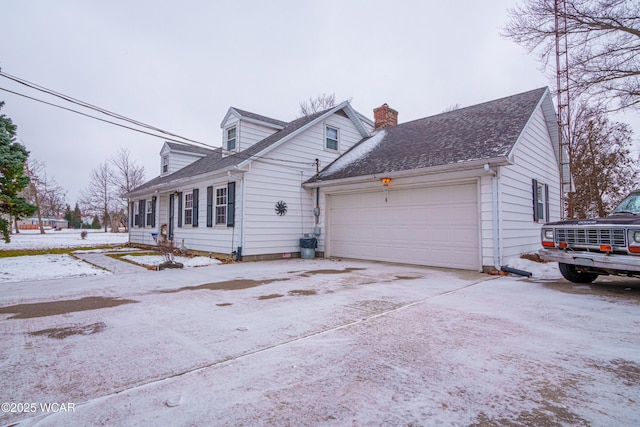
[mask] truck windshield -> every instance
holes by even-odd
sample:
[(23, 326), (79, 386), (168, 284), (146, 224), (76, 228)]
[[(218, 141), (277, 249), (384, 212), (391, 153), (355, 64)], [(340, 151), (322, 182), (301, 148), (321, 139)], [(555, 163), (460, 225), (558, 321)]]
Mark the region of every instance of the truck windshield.
[(627, 197), (613, 210), (612, 214), (621, 214), (625, 213), (640, 214), (640, 193), (632, 193)]

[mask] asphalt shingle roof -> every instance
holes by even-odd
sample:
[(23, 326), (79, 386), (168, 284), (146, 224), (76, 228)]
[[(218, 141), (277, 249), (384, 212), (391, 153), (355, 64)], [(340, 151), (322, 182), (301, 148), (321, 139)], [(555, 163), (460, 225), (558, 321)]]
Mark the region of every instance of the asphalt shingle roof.
[(177, 180), (196, 176), (225, 169), (229, 167), (238, 165), (267, 148), (316, 119), (329, 110), (325, 110), (295, 120), (289, 123), (282, 129), (242, 151), (238, 153), (224, 157), (220, 157), (220, 152), (216, 151), (169, 175), (156, 177), (136, 188), (123, 196), (127, 197), (128, 194), (134, 193), (160, 185)]
[(205, 155), (218, 153), (219, 156), (221, 156), (221, 148), (214, 149), (216, 148), (207, 148), (189, 145), (178, 143), (166, 141), (166, 143), (172, 150), (176, 150), (186, 152), (199, 154), (203, 154)]
[[(545, 92), (546, 87), (527, 92), (385, 128), (385, 133), (382, 139), (374, 148), (345, 166), (338, 168), (328, 166), (309, 182), (330, 180), (432, 167), (474, 160), (504, 157), (508, 155)], [(356, 151), (360, 144), (366, 143), (366, 138), (351, 149)]]
[(288, 123), (280, 120), (275, 119), (265, 116), (254, 113), (244, 110), (233, 107), (233, 111), (234, 110), (244, 117), (249, 118), (260, 121), (273, 124), (284, 127), (288, 125)]

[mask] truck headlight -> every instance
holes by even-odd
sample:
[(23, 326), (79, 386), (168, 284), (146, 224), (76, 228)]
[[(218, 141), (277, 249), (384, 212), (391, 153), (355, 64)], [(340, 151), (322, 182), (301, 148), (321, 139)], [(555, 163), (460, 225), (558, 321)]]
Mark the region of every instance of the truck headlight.
[[(548, 240), (553, 240), (554, 238), (554, 233), (552, 229), (548, 229), (544, 230), (544, 238)], [(640, 239), (640, 232), (636, 232), (637, 235)], [(635, 234), (634, 237), (635, 239)], [(639, 239), (638, 241), (640, 241)]]
[(633, 234), (633, 239), (635, 243), (640, 243), (640, 231), (634, 231)]

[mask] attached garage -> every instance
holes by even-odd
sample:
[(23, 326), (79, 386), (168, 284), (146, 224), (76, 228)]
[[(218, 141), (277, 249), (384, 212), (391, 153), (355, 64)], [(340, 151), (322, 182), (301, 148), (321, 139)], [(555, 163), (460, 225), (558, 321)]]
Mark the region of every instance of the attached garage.
[(328, 194), (329, 210), (328, 214), (329, 230), (327, 249), (329, 256), (404, 263), (432, 266), (477, 270), (481, 267), (479, 232), (478, 184), (476, 180), (469, 182), (413, 188), (399, 188), (389, 187), (386, 193), (381, 186), (374, 191)]

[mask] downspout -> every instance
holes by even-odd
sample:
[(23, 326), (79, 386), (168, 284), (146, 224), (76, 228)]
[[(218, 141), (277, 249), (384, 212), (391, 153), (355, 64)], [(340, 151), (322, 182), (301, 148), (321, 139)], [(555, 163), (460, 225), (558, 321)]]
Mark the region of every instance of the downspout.
[[(318, 227), (319, 223), (320, 209), (319, 200), (320, 198), (319, 187), (316, 187), (316, 203), (314, 211), (316, 229)], [(316, 180), (319, 174), (319, 159), (315, 158), (316, 170)], [(314, 230), (314, 234), (316, 234), (315, 232)]]
[(242, 254), (244, 251), (245, 222), (244, 211), (245, 202), (244, 179), (244, 171), (239, 178), (241, 190), (242, 197), (241, 198), (240, 217), (241, 231), (240, 229), (239, 243), (238, 247), (240, 248), (237, 256), (239, 256), (241, 261)]
[(499, 271), (501, 270), (500, 249), (499, 222), (498, 180), (498, 173), (490, 168), (489, 164), (484, 164), (484, 170), (492, 175), (491, 179), (492, 181), (492, 229), (493, 251), (493, 256), (494, 268)]

